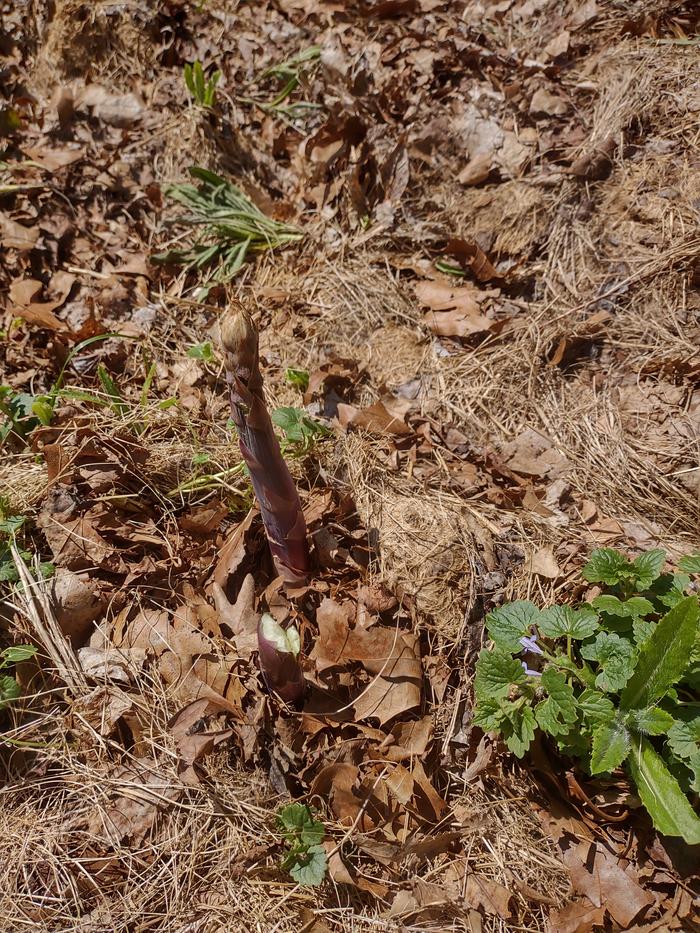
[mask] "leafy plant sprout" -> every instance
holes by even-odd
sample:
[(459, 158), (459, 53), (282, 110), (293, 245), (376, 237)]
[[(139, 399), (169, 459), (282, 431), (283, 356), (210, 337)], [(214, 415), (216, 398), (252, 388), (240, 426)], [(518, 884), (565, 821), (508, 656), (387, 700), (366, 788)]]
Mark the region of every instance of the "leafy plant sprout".
[(244, 102), (253, 104), (265, 112), (280, 116), (290, 123), (302, 118), (312, 111), (322, 109), (322, 105), (307, 101), (298, 101), (286, 103), (291, 95), (303, 82), (306, 76), (318, 63), (321, 53), (320, 46), (311, 46), (296, 55), (263, 71), (258, 77), (258, 82), (273, 77), (283, 85), (273, 98), (267, 101), (249, 97), (238, 98)]
[(155, 262), (184, 265), (188, 271), (196, 271), (215, 265), (215, 270), (205, 279), (205, 293), (207, 282), (214, 284), (228, 282), (236, 276), (250, 254), (280, 248), (303, 238), (303, 232), (292, 226), (269, 218), (236, 186), (222, 177), (199, 166), (192, 166), (188, 171), (200, 185), (174, 184), (165, 189), (166, 195), (184, 205), (190, 212), (182, 221), (195, 227), (202, 226), (203, 236), (187, 250), (172, 250), (152, 256)]
[(561, 753), (577, 758), (592, 776), (611, 772), (625, 764), (641, 800), (659, 833), (681, 837), (689, 844), (700, 844), (700, 820), (688, 797), (700, 793), (700, 601), (691, 577), (700, 574), (700, 554), (681, 559), (678, 573), (663, 572), (666, 556), (662, 549), (649, 550), (632, 561), (614, 549), (604, 548), (594, 551), (581, 574), (587, 582), (601, 585), (603, 592), (581, 606), (557, 605), (541, 610), (528, 600), (515, 601), (488, 614), (485, 625), (495, 647), (481, 651), (476, 667), (474, 722), (485, 730), (499, 733), (515, 756), (524, 757), (538, 730), (554, 740)]
[(195, 60), (192, 64), (188, 63), (184, 65), (183, 73), (184, 81), (187, 89), (197, 105), (205, 109), (211, 109), (214, 105), (216, 94), (216, 88), (223, 74), (218, 70), (214, 71), (209, 78), (205, 78), (203, 67), (199, 60)]
[(315, 820), (309, 806), (299, 803), (291, 803), (278, 810), (277, 818), (284, 838), (287, 843), (288, 850), (282, 862), (282, 867), (287, 870), (295, 881), (301, 885), (320, 885), (324, 879), (327, 869), (327, 858), (322, 844), (325, 836), (324, 824)]

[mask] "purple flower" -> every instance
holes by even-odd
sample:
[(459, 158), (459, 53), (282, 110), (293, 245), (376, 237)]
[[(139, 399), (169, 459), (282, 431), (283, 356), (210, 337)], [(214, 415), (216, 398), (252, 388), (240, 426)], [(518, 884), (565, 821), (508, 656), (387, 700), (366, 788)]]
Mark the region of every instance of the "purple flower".
[(521, 661), (522, 666), (525, 672), (528, 676), (537, 677), (542, 677), (541, 672), (532, 669), (527, 666), (526, 662)]
[(527, 652), (539, 655), (543, 655), (543, 651), (537, 644), (537, 635), (521, 637), (520, 643)]

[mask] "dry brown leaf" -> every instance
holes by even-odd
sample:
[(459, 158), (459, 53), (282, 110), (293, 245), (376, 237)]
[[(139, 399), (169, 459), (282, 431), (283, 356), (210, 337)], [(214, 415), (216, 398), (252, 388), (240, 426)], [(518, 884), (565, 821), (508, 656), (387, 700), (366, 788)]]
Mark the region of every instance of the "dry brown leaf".
[(39, 164), (44, 168), (51, 172), (56, 171), (73, 163), (85, 157), (85, 150), (82, 148), (48, 148), (43, 146), (41, 147), (32, 147), (23, 149), (27, 157)]
[(412, 774), (401, 764), (397, 764), (394, 769), (389, 772), (385, 779), (388, 788), (390, 792), (402, 805), (407, 805), (413, 796), (414, 782)]
[(544, 51), (546, 55), (553, 59), (565, 54), (569, 50), (570, 36), (569, 30), (564, 30), (559, 33), (545, 46)]
[(135, 680), (146, 659), (146, 652), (141, 649), (99, 648), (88, 646), (79, 649), (77, 653), (79, 662), (86, 676), (91, 679), (100, 683), (109, 682), (128, 686)]
[(27, 227), (11, 219), (7, 213), (0, 213), (0, 245), (9, 249), (15, 249), (21, 252), (27, 252), (33, 249), (37, 242), (40, 232), (38, 226), (33, 226)]
[(651, 893), (643, 889), (632, 866), (622, 867), (617, 859), (599, 845), (582, 842), (563, 851), (563, 859), (570, 872), (572, 883), (576, 891), (586, 897), (595, 907), (605, 907), (616, 922), (626, 929), (647, 908), (656, 901)]
[(492, 156), (492, 152), (485, 152), (475, 156), (470, 160), (458, 175), (458, 181), (467, 186), (479, 184), (487, 179), (491, 170)]
[(182, 795), (182, 787), (158, 772), (157, 762), (149, 758), (139, 758), (132, 764), (118, 768), (111, 777), (111, 783), (121, 788), (105, 807), (94, 807), (88, 821), (89, 832), (106, 838), (112, 845), (117, 846), (127, 839), (136, 845), (148, 835), (159, 812), (164, 810)]
[(386, 755), (389, 760), (396, 761), (402, 761), (424, 756), (432, 739), (433, 729), (432, 717), (427, 716), (415, 721), (396, 723), (390, 730), (395, 743), (387, 749)]
[(556, 478), (563, 475), (571, 470), (572, 465), (565, 455), (555, 448), (550, 438), (544, 434), (531, 428), (526, 428), (512, 441), (505, 445), (502, 450), (503, 457), (509, 468), (516, 473), (527, 476)]
[(102, 610), (103, 604), (100, 595), (90, 580), (76, 574), (66, 568), (58, 567), (51, 581), (51, 595), (54, 613), (63, 633), (70, 639), (74, 647), (79, 647), (87, 641), (93, 629), (93, 623)]
[(467, 906), (483, 910), (488, 914), (507, 920), (511, 915), (510, 903), (513, 893), (506, 887), (482, 874), (474, 873), (469, 873), (466, 878), (466, 883), (464, 889), (464, 900)]
[(11, 284), (9, 290), (9, 296), (12, 302), (18, 305), (22, 306), (30, 304), (33, 300), (43, 289), (43, 283), (34, 279), (16, 279)]
[(414, 782), (414, 805), (423, 818), (431, 822), (438, 822), (442, 817), (447, 809), (447, 805), (434, 788), (420, 760), (413, 763), (412, 774)]
[(353, 788), (357, 785), (359, 777), (359, 769), (354, 765), (348, 763), (336, 762), (321, 769), (314, 779), (310, 790), (310, 794), (318, 794), (327, 800), (336, 818), (345, 825), (351, 825), (359, 812), (362, 802), (360, 798), (353, 793)]
[(480, 314), (480, 303), (484, 295), (469, 285), (454, 285), (437, 281), (422, 281), (415, 284), (414, 288), (420, 303), (428, 307), (433, 311), (457, 310), (468, 316), (475, 316)]
[(359, 661), (370, 674), (376, 675), (360, 693), (353, 703), (358, 720), (376, 716), (382, 724), (397, 715), (420, 705), (422, 671), (419, 655), (419, 644), (417, 635), (384, 626), (375, 626), (369, 629), (349, 628), (355, 613), (354, 604), (347, 602), (341, 605), (325, 597), (316, 613), (319, 634), (310, 657), (316, 661), (319, 671), (334, 666), (341, 666), (350, 661)]
[(574, 900), (564, 907), (552, 910), (548, 918), (547, 933), (593, 933), (593, 930), (603, 925), (606, 911), (604, 907), (596, 907), (587, 900)]
[(180, 757), (187, 767), (181, 777), (188, 783), (197, 783), (196, 771), (191, 767), (193, 763), (211, 752), (235, 733), (231, 728), (219, 729), (215, 731), (210, 728), (212, 719), (223, 712), (230, 712), (228, 705), (207, 696), (194, 701), (177, 713), (168, 724), (168, 728), (175, 740)]
[(102, 736), (109, 736), (113, 731), (117, 723), (121, 717), (132, 710), (134, 705), (128, 694), (115, 685), (100, 685), (90, 693), (80, 697), (73, 701), (70, 711), (73, 718), (85, 723)]
[(527, 562), (527, 568), (528, 572), (542, 576), (548, 579), (555, 579), (561, 576), (561, 569), (555, 557), (551, 546), (546, 546), (533, 552)]
[(364, 409), (358, 409), (354, 406), (343, 403), (337, 405), (337, 415), (340, 425), (346, 430), (350, 425), (377, 434), (390, 434), (398, 436), (405, 436), (413, 433), (412, 429), (398, 416), (390, 412), (381, 400)]
[(212, 591), (220, 624), (228, 626), (231, 630), (236, 651), (240, 658), (248, 659), (253, 651), (257, 650), (257, 630), (260, 613), (255, 610), (255, 582), (252, 574), (247, 574), (244, 580), (234, 605), (229, 602), (224, 592), (218, 584), (214, 582)]
[(109, 125), (120, 128), (126, 128), (131, 126), (141, 118), (143, 111), (143, 106), (134, 93), (116, 94), (99, 85), (91, 84), (84, 88), (78, 97), (76, 104), (76, 108), (91, 107), (96, 118)]
[(459, 238), (451, 238), (446, 247), (446, 252), (471, 269), (477, 280), (481, 282), (489, 281), (498, 278), (498, 273), (485, 253), (476, 241)]
[(258, 513), (256, 509), (251, 509), (245, 519), (236, 526), (229, 534), (220, 550), (215, 570), (212, 579), (222, 590), (226, 591), (229, 578), (237, 571), (247, 554), (246, 538), (254, 520)]
[(531, 116), (561, 116), (567, 113), (569, 109), (568, 103), (561, 97), (551, 93), (544, 88), (540, 88), (534, 93), (530, 103), (529, 112)]
[(87, 514), (74, 518), (65, 518), (62, 513), (52, 512), (43, 509), (36, 522), (42, 530), (52, 552), (54, 564), (73, 570), (82, 570), (98, 566), (114, 553), (114, 549), (96, 530)]

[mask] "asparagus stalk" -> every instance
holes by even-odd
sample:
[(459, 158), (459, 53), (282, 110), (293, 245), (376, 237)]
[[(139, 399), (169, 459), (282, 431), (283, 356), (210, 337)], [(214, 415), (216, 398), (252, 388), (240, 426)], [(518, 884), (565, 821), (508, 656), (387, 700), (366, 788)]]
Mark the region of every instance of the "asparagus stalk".
[(221, 341), (224, 352), (224, 362), (230, 393), (232, 417), (238, 430), (241, 453), (249, 469), (253, 486), (259, 505), (275, 567), (287, 585), (301, 585), (306, 582), (310, 569), (306, 524), (297, 490), (279, 446), (264, 398), (262, 377), (259, 367), (257, 331), (247, 311), (241, 307), (226, 314), (221, 323)]

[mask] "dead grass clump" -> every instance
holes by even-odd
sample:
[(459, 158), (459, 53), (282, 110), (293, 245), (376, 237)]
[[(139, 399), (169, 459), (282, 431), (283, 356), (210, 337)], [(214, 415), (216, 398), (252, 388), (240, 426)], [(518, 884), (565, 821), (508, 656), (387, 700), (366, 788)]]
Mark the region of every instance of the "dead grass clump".
[(57, 0), (53, 14), (46, 24), (32, 78), (38, 88), (46, 90), (62, 79), (79, 78), (88, 83), (108, 74), (112, 85), (131, 90), (134, 77), (143, 76), (154, 68), (157, 45), (148, 29), (157, 14), (146, 7), (100, 3), (87, 3), (82, 0)]
[(495, 187), (459, 189), (452, 182), (437, 198), (445, 204), (443, 210), (436, 219), (448, 236), (465, 236), (477, 242), (489, 255), (525, 258), (530, 256), (547, 231), (549, 223), (548, 205), (549, 197), (543, 189), (526, 181), (507, 181)]
[(350, 488), (363, 524), (377, 535), (380, 558), (380, 574), (394, 590), (414, 598), (419, 613), (435, 627), (440, 636), (448, 640), (455, 639), (463, 625), (467, 608), (473, 601), (483, 559), (483, 548), (479, 546), (462, 503), (456, 497), (434, 490), (421, 492), (415, 484), (400, 477), (390, 478), (365, 437), (353, 434), (345, 437), (339, 447), (340, 469)]

